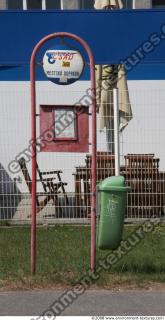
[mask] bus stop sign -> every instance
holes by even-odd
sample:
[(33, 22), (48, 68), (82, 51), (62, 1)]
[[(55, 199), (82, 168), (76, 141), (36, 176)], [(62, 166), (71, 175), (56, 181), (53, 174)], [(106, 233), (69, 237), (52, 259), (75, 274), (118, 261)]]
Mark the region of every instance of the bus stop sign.
[(84, 68), (84, 61), (82, 56), (80, 52), (77, 50), (68, 46), (64, 45), (59, 45), (55, 47), (46, 51), (43, 58), (43, 68), (47, 78), (56, 84), (61, 85), (68, 85), (73, 83), (78, 80), (81, 76)]

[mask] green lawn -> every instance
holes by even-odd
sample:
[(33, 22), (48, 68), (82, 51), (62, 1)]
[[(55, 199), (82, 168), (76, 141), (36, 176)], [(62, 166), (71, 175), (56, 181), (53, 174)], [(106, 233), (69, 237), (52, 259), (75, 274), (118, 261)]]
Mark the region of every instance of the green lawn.
[[(82, 226), (57, 226), (53, 227), (39, 227), (37, 231), (37, 272), (35, 276), (31, 277), (30, 272), (30, 227), (0, 227), (0, 288), (4, 287), (15, 288), (47, 287), (61, 285), (61, 286), (72, 285), (85, 273), (89, 266), (90, 227)], [(143, 287), (154, 282), (165, 283), (165, 226), (158, 226), (154, 232), (146, 235), (145, 239), (139, 244), (128, 254), (123, 258), (109, 271), (103, 271), (99, 280), (95, 284), (103, 287), (130, 286)], [(139, 226), (125, 226), (124, 239), (125, 239)], [(108, 253), (106, 252), (98, 252), (96, 257), (102, 258)]]

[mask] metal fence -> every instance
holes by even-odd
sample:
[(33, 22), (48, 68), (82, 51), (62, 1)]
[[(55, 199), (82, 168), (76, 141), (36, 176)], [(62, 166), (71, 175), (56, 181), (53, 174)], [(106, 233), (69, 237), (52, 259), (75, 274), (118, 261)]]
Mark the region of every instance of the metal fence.
[[(120, 173), (125, 177), (127, 184), (131, 186), (132, 191), (128, 194), (127, 203), (126, 221), (139, 221), (155, 217), (164, 218), (165, 204), (165, 154), (164, 150), (165, 122), (165, 111), (164, 107), (165, 95), (162, 82), (156, 84), (133, 81), (129, 83), (129, 91), (132, 115), (120, 112)], [(75, 152), (41, 152), (40, 129), (41, 124), (40, 113), (40, 105), (81, 105), (88, 106), (90, 100), (87, 93), (88, 82), (77, 83), (73, 88), (57, 88), (53, 84), (46, 82), (37, 82), (37, 134), (38, 138), (37, 155), (37, 222), (42, 223), (48, 222), (57, 223), (88, 223), (90, 216), (91, 161), (91, 111), (89, 106), (89, 152)], [(0, 148), (1, 152), (0, 167), (0, 219), (14, 223), (29, 223), (31, 219), (31, 153), (30, 130), (30, 106), (29, 83), (14, 83), (2, 83), (0, 92), (1, 102), (1, 110), (0, 125), (1, 135)], [(102, 106), (104, 111), (99, 110), (97, 117), (98, 126), (97, 131), (97, 177), (98, 183), (105, 178), (115, 174), (114, 142), (113, 121), (113, 100), (111, 100)], [(122, 99), (120, 96), (120, 111), (123, 110)], [(105, 127), (100, 124), (103, 119), (107, 121)], [(128, 124), (122, 128), (123, 123)]]

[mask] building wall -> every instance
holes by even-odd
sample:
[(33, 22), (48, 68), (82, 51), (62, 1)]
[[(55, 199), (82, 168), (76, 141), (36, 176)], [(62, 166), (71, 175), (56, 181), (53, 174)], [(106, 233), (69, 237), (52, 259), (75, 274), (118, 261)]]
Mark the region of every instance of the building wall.
[[(164, 105), (165, 97), (164, 87), (165, 81), (151, 81), (128, 81), (130, 98), (133, 114), (133, 118), (121, 134), (120, 138), (121, 146), (120, 150), (121, 154), (121, 160), (123, 161), (123, 155), (130, 153), (141, 153), (143, 154), (154, 153), (156, 157), (160, 158), (160, 166), (161, 170), (165, 170), (165, 153), (164, 148), (165, 126), (164, 127), (165, 111)], [(21, 192), (27, 191), (22, 174), (11, 174), (8, 169), (8, 164), (19, 154), (24, 156), (24, 150), (28, 148), (31, 135), (30, 122), (30, 90), (28, 81), (15, 82), (1, 82), (1, 104), (0, 133), (1, 139), (0, 144), (1, 156), (0, 165), (4, 168), (11, 179), (16, 179), (23, 182), (17, 185)], [(77, 104), (79, 100), (83, 97), (90, 83), (87, 81), (78, 82), (65, 88), (46, 81), (37, 82), (37, 113), (38, 113), (40, 104), (60, 105)], [(63, 180), (68, 183), (67, 190), (74, 191), (74, 178), (73, 174), (76, 167), (85, 165), (85, 153), (68, 153), (38, 152), (38, 163), (40, 168), (44, 170), (59, 169), (63, 171)], [(98, 124), (97, 136), (98, 144), (97, 151), (106, 151), (106, 134), (105, 129), (100, 132)], [(39, 118), (37, 118), (37, 137), (40, 137), (39, 122)], [(90, 126), (90, 142), (91, 140), (91, 124)], [(28, 165), (30, 172), (30, 161)]]

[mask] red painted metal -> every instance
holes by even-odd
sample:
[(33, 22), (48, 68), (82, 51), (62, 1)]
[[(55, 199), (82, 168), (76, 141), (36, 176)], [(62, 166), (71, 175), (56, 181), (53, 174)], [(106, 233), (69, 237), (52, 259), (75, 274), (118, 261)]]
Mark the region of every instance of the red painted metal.
[[(40, 133), (41, 139), (44, 143), (41, 143), (41, 151), (44, 152), (89, 152), (89, 108), (86, 106), (81, 106), (81, 112), (76, 112), (77, 106), (70, 106), (62, 105), (58, 106), (48, 105), (40, 105)], [(74, 138), (64, 137), (66, 138), (56, 138), (54, 131), (54, 114), (55, 110), (61, 110), (59, 109), (73, 110), (75, 117), (76, 124), (75, 131), (76, 134)], [(44, 138), (45, 134), (48, 130), (53, 130), (53, 134), (54, 138), (47, 143)]]
[(30, 69), (31, 91), (31, 128), (32, 150), (32, 206), (31, 237), (31, 273), (34, 274), (36, 270), (36, 156), (37, 158), (36, 149), (36, 93), (35, 70), (35, 63), (36, 55), (40, 48), (48, 41), (59, 37), (63, 38), (66, 37), (74, 40), (78, 42), (83, 46), (87, 53), (89, 58), (90, 66), (91, 92), (92, 118), (92, 183), (91, 190), (92, 188), (91, 201), (91, 257), (90, 262), (91, 270), (94, 270), (95, 266), (96, 256), (96, 197), (96, 142), (97, 144), (96, 137), (96, 95), (95, 72), (95, 68), (94, 57), (90, 48), (84, 40), (77, 36), (73, 34), (65, 32), (59, 32), (48, 35), (39, 41), (35, 47), (32, 53), (30, 63)]

